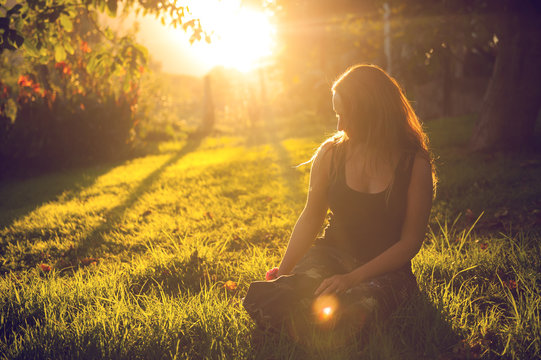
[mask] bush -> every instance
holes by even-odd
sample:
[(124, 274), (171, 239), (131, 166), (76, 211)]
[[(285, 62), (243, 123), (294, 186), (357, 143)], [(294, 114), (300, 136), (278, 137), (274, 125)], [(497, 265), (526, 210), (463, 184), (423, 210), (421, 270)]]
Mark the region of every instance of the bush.
[(93, 163), (106, 160), (113, 160), (126, 156), (132, 143), (135, 124), (133, 113), (136, 97), (123, 93), (117, 96), (112, 93), (99, 96), (95, 93), (79, 94), (67, 98), (50, 91), (40, 89), (39, 85), (29, 76), (21, 76), (19, 80), (19, 91), (17, 99), (17, 112), (13, 122), (7, 115), (7, 100), (0, 107), (0, 164), (0, 170), (3, 177), (26, 175), (37, 172)]

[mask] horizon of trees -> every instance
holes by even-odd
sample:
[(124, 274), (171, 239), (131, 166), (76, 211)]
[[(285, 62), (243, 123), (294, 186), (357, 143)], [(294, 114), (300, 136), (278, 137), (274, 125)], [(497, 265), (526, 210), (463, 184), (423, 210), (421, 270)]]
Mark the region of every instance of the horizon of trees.
[[(532, 0), (521, 1), (501, 0), (416, 1), (404, 0), (370, 2), (366, 1), (340, 0), (331, 3), (321, 0), (283, 1), (265, 2), (250, 0), (244, 4), (273, 10), (281, 49), (276, 56), (276, 63), (259, 73), (260, 80), (272, 77), (280, 83), (280, 91), (273, 95), (273, 107), (295, 110), (310, 107), (322, 112), (329, 111), (329, 86), (337, 75), (349, 65), (359, 62), (371, 62), (389, 68), (383, 49), (383, 4), (390, 6), (393, 75), (408, 89), (430, 81), (436, 82), (442, 96), (441, 109), (443, 115), (452, 113), (453, 95), (457, 92), (460, 79), (485, 77), (488, 83), (469, 146), (471, 151), (520, 151), (534, 147), (534, 131), (541, 104), (541, 69), (536, 65), (541, 53), (541, 25), (537, 20), (541, 12), (541, 6)], [(162, 0), (61, 0), (53, 2), (30, 0), (20, 3), (12, 0), (0, 7), (0, 131), (2, 160), (21, 163), (39, 155), (59, 156), (65, 153), (60, 146), (83, 147), (73, 153), (80, 157), (101, 158), (104, 152), (91, 145), (96, 140), (109, 156), (131, 142), (136, 128), (142, 74), (148, 71), (151, 54), (130, 35), (120, 36), (96, 22), (98, 11), (115, 17), (122, 6), (124, 12), (133, 9), (161, 18), (163, 23), (182, 28), (191, 34), (191, 41), (213, 41), (196, 19), (190, 19), (185, 5)], [(90, 136), (88, 144), (56, 141), (70, 134)], [(226, 106), (213, 89), (214, 102)], [(75, 119), (85, 118), (86, 124), (74, 126)], [(116, 120), (101, 114), (117, 114)]]

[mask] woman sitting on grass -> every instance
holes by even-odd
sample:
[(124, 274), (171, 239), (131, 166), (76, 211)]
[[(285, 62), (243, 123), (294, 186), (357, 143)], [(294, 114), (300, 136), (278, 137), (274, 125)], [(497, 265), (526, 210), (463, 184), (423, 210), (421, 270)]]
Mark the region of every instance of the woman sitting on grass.
[[(279, 267), (268, 272), (267, 279), (272, 281), (252, 283), (244, 302), (246, 309), (259, 325), (279, 328), (285, 323), (291, 324), (298, 315), (308, 315), (314, 322), (334, 327), (347, 324), (359, 330), (369, 317), (389, 315), (402, 302), (419, 289), (411, 269), (411, 260), (419, 251), (424, 238), (432, 202), (435, 175), (427, 145), (427, 138), (415, 114), (396, 81), (374, 65), (357, 65), (347, 70), (333, 85), (333, 106), (337, 116), (337, 133), (321, 145), (313, 157), (307, 202), (293, 230), (287, 249)], [(329, 208), (331, 215), (323, 237), (315, 239), (324, 222)]]

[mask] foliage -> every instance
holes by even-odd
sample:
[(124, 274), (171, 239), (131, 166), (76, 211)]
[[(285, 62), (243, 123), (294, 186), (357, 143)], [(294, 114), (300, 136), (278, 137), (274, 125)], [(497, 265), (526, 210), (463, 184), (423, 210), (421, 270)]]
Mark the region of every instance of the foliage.
[(203, 91), (201, 79), (194, 76), (165, 74), (158, 71), (151, 70), (143, 75), (141, 79), (139, 99), (135, 115), (139, 121), (135, 129), (136, 135), (136, 146), (138, 151), (153, 150), (148, 148), (163, 141), (172, 140), (182, 140), (189, 132), (193, 132), (200, 124)]
[(26, 37), (22, 48), (14, 52), (1, 54), (0, 59), (3, 63), (1, 74), (0, 118), (2, 143), (0, 150), (3, 176), (9, 176), (26, 171), (35, 171), (76, 165), (98, 160), (117, 158), (119, 154), (125, 153), (133, 135), (133, 129), (137, 120), (134, 116), (137, 104), (140, 74), (146, 70), (147, 52), (128, 35), (119, 38), (109, 30), (96, 27), (97, 14), (83, 7), (63, 2), (51, 4), (30, 1), (17, 8), (18, 21), (12, 20), (16, 29)]
[(201, 29), (198, 19), (194, 19), (186, 6), (175, 2), (156, 0), (149, 1), (91, 0), (80, 1), (68, 0), (51, 1), (29, 0), (11, 6), (0, 4), (0, 60), (2, 64), (0, 76), (0, 137), (3, 141), (0, 150), (2, 176), (8, 176), (18, 169), (57, 168), (99, 160), (115, 158), (127, 151), (134, 138), (136, 125), (142, 112), (137, 110), (141, 74), (147, 70), (147, 50), (135, 42), (133, 35), (118, 36), (109, 29), (98, 24), (98, 13), (116, 16), (119, 11), (149, 12), (176, 27), (180, 26), (191, 34), (191, 41), (210, 40), (210, 36)]
[[(541, 353), (539, 313), (539, 224), (534, 211), (540, 207), (527, 199), (539, 199), (539, 164), (535, 159), (510, 159), (499, 156), (489, 160), (474, 155), (464, 162), (457, 154), (468, 136), (463, 128), (471, 119), (447, 119), (427, 125), (437, 155), (441, 183), (426, 241), (412, 265), (424, 295), (415, 299), (388, 321), (378, 324), (344, 344), (330, 334), (307, 346), (291, 341), (285, 333), (276, 335), (258, 330), (240, 305), (250, 281), (262, 280), (266, 270), (278, 264), (290, 232), (305, 200), (309, 166), (292, 167), (308, 159), (331, 126), (305, 137), (298, 131), (284, 139), (276, 129), (262, 129), (257, 144), (242, 136), (198, 139), (161, 144), (160, 153), (115, 165), (101, 166), (42, 176), (20, 182), (3, 183), (0, 188), (0, 260), (1, 267), (0, 288), (0, 354), (7, 358), (50, 357), (54, 358), (91, 357), (124, 358), (286, 358), (335, 359), (360, 358), (411, 359), (511, 359), (538, 358)], [(495, 215), (515, 198), (506, 215)], [(277, 119), (276, 124), (292, 122), (288, 119)], [(508, 195), (511, 188), (523, 195)]]
[(185, 30), (191, 32), (191, 42), (203, 39), (210, 41), (210, 35), (203, 31), (198, 19), (190, 18), (187, 6), (176, 2), (157, 0), (144, 1), (140, 0), (85, 0), (81, 2), (73, 0), (58, 0), (54, 1), (34, 0), (29, 0), (13, 5), (10, 9), (5, 5), (0, 4), (0, 14), (5, 15), (0, 18), (0, 30), (2, 36), (0, 40), (0, 55), (5, 50), (15, 50), (22, 46), (34, 57), (43, 56), (52, 51), (61, 58), (56, 60), (61, 62), (64, 52), (70, 53), (74, 46), (74, 39), (69, 37), (62, 37), (62, 30), (69, 32), (75, 26), (74, 19), (80, 12), (92, 13), (97, 12), (106, 13), (114, 18), (117, 14), (121, 6), (125, 12), (135, 7), (137, 12), (153, 13), (161, 17), (163, 24), (167, 21), (174, 27), (181, 26)]
[(5, 50), (14, 50), (20, 47), (23, 43), (24, 39), (18, 31), (10, 27), (10, 21), (11, 17), (15, 17), (20, 14), (21, 4), (15, 4), (12, 8), (8, 9), (5, 5), (0, 5), (0, 9), (5, 11), (5, 16), (0, 18), (0, 29), (2, 32), (2, 36), (0, 40), (0, 54)]
[[(0, 99), (0, 117), (2, 124), (0, 154), (3, 166), (2, 173), (6, 175), (26, 169), (32, 171), (69, 166), (97, 160), (116, 158), (118, 154), (126, 151), (131, 139), (136, 120), (133, 115), (136, 109), (138, 97), (138, 79), (133, 80), (135, 74), (127, 75), (121, 66), (115, 71), (113, 66), (108, 72), (102, 72), (103, 68), (95, 65), (99, 60), (103, 63), (109, 61), (103, 56), (94, 56), (93, 51), (87, 41), (81, 41), (80, 48), (60, 62), (52, 62), (29, 68), (37, 70), (37, 75), (31, 72), (19, 76), (16, 85), (3, 84), (4, 94), (9, 94)], [(122, 51), (132, 51), (131, 44), (123, 48), (120, 44)], [(109, 55), (114, 56), (114, 51), (110, 51)]]

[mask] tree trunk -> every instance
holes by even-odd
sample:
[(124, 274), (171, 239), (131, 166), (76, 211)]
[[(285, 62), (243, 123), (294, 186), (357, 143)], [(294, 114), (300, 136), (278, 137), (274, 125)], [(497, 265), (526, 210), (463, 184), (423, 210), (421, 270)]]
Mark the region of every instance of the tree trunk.
[(506, 15), (505, 25), (502, 30), (498, 52), (492, 76), (485, 95), (479, 117), (470, 140), (470, 150), (484, 152), (500, 150), (509, 151), (525, 150), (533, 145), (535, 124), (541, 105), (541, 67), (539, 63), (541, 56), (541, 33), (539, 29), (537, 14), (524, 12)]
[(214, 105), (213, 101), (211, 83), (210, 76), (208, 73), (204, 78), (204, 87), (203, 110), (203, 120), (201, 130), (202, 132), (209, 133), (211, 132), (214, 126), (215, 120)]

